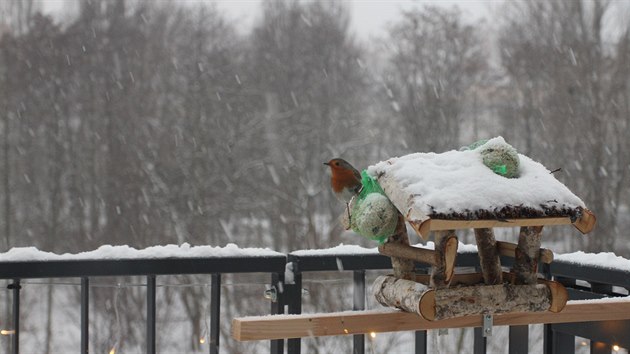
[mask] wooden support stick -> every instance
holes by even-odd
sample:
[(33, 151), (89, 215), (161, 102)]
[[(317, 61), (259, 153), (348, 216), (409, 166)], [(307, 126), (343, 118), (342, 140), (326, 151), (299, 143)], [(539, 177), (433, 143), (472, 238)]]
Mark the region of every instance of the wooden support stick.
[[(497, 241), (497, 248), (500, 255), (511, 257), (515, 257), (515, 253), (517, 246), (517, 244), (501, 241)], [(553, 251), (544, 248), (540, 248), (539, 253), (539, 261), (543, 263), (548, 264), (552, 263), (554, 256)]]
[(500, 284), (503, 282), (501, 265), (498, 251), (496, 245), (497, 243), (492, 228), (480, 228), (474, 230), (480, 260), (480, 264), (485, 284), (491, 285)]
[(415, 313), (424, 317), (424, 318), (431, 319), (435, 317), (435, 310), (434, 301), (422, 301), (423, 297), (428, 293), (432, 293), (433, 290), (429, 289), (426, 285), (409, 280), (399, 279), (389, 275), (378, 277), (373, 284), (372, 288), (372, 292), (376, 300), (381, 304), (387, 307), (392, 307), (399, 308), (405, 311)]
[[(415, 279), (415, 264), (412, 260), (401, 257), (392, 256), (391, 260), (395, 278), (411, 280)], [(398, 217), (398, 222), (394, 234), (388, 238), (385, 244), (392, 244), (405, 246), (409, 246), (409, 242), (404, 217), (399, 212)]]
[(434, 250), (416, 247), (411, 246), (397, 243), (385, 243), (378, 247), (379, 253), (392, 257), (398, 257), (412, 260), (418, 262), (432, 265), (436, 265), (436, 255)]
[[(385, 312), (380, 309), (375, 311), (361, 311), (307, 314), (286, 316), (282, 315), (235, 318), (232, 322), (232, 337), (240, 341), (265, 340), (291, 338), (329, 336), (402, 331), (412, 331), (449, 328), (482, 327), (482, 316), (468, 316), (436, 321), (429, 321), (413, 313), (398, 311)], [(558, 313), (546, 312), (518, 313), (514, 312), (494, 315), (493, 321), (495, 326), (507, 326), (546, 323), (562, 323), (617, 320), (630, 320), (630, 301), (623, 298), (599, 302), (569, 301), (563, 311)]]
[(443, 231), (435, 232), (435, 259), (436, 263), (432, 269), (430, 285), (433, 288), (439, 288), (448, 287), (454, 272), (454, 266), (457, 254), (458, 240), (454, 230)]
[(516, 277), (516, 284), (537, 284), (538, 265), (541, 241), (542, 226), (525, 226), (520, 229), (518, 244), (515, 250), (515, 261), (513, 267), (513, 271)]

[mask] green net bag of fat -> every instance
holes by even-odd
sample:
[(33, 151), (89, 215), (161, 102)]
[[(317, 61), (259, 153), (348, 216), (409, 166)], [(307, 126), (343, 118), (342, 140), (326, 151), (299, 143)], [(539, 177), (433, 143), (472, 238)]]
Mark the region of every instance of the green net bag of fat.
[(352, 230), (365, 237), (377, 241), (382, 244), (395, 231), (398, 219), (398, 213), (395, 207), (385, 194), (383, 190), (375, 179), (368, 175), (367, 171), (363, 170), (361, 174), (363, 187), (359, 194), (353, 202), (350, 224)]

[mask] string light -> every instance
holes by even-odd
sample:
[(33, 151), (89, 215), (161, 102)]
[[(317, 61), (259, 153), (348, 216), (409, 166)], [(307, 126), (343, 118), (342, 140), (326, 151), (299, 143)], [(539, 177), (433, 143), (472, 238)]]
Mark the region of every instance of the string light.
[(586, 346), (589, 344), (585, 341), (582, 341), (581, 344), (582, 346)]
[(621, 349), (620, 348), (619, 346), (615, 344), (616, 345), (613, 345), (612, 349), (616, 352), (617, 352)]
[(0, 330), (0, 335), (11, 335), (15, 334), (15, 330), (8, 330), (2, 329), (4, 330)]
[(201, 344), (205, 344), (206, 340), (205, 337), (201, 337), (199, 340), (200, 345)]
[(374, 332), (370, 332), (369, 334), (372, 339), (375, 339), (376, 337), (376, 333)]
[(115, 354), (116, 352), (116, 351), (115, 347), (111, 347), (113, 348), (109, 351), (109, 354)]

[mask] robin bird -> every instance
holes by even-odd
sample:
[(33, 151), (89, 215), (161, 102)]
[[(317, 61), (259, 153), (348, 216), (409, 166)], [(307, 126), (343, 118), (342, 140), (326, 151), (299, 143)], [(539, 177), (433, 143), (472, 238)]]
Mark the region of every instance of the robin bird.
[(348, 219), (350, 219), (350, 213), (349, 204), (354, 197), (359, 194), (363, 186), (361, 180), (361, 174), (348, 162), (340, 158), (335, 158), (323, 164), (330, 167), (331, 171), (331, 186), (336, 197), (340, 200), (346, 203), (348, 215)]

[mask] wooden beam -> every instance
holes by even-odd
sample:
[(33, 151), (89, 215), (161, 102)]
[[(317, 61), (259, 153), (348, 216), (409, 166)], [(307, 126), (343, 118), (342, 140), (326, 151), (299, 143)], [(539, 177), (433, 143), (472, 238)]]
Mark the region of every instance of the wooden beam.
[[(497, 249), (501, 255), (510, 257), (515, 258), (515, 251), (518, 245), (513, 243), (502, 241), (497, 241)], [(549, 264), (553, 262), (554, 256), (553, 251), (544, 248), (540, 248), (539, 253), (539, 259), (542, 263)]]
[(392, 257), (398, 257), (407, 259), (422, 263), (433, 265), (437, 265), (436, 257), (436, 253), (434, 250), (416, 247), (400, 243), (396, 243), (386, 242), (378, 247), (378, 250), (381, 254)]
[[(318, 314), (284, 315), (235, 318), (232, 323), (232, 336), (237, 340), (242, 341), (342, 335), (403, 331), (412, 331), (447, 328), (482, 327), (482, 316), (479, 315), (434, 321), (428, 321), (417, 315), (400, 311), (382, 310), (375, 311), (353, 311)], [(625, 300), (585, 301), (569, 301), (561, 312), (508, 313), (494, 315), (493, 321), (495, 326), (522, 325), (545, 323), (556, 323), (579, 322), (613, 320), (630, 320), (630, 301)]]
[(425, 239), (426, 239), (431, 231), (466, 229), (504, 227), (508, 227), (556, 225), (568, 225), (572, 224), (570, 217), (546, 217), (544, 218), (527, 218), (521, 219), (493, 220), (453, 220), (431, 219), (420, 222), (412, 220), (408, 220), (414, 229)]

